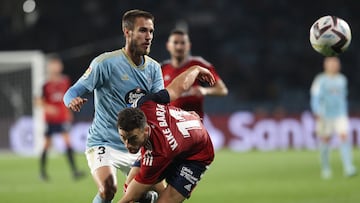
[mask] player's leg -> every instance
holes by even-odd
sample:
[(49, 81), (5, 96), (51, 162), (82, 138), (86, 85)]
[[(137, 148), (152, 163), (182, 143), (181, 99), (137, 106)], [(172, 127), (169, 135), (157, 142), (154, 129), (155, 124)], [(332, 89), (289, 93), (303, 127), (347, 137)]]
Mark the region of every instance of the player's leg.
[(344, 175), (348, 177), (350, 177), (356, 175), (356, 169), (354, 165), (353, 166), (352, 146), (347, 131), (348, 133), (348, 119), (344, 117), (341, 118), (337, 119), (336, 120), (335, 127), (337, 132), (340, 137), (340, 152), (344, 170)]
[(173, 187), (174, 186), (168, 185), (166, 189), (164, 191), (160, 196), (157, 202), (158, 203), (179, 203), (183, 202), (186, 198)]
[(48, 179), (48, 175), (46, 169), (47, 157), (48, 149), (50, 148), (51, 144), (51, 134), (48, 134), (48, 132), (46, 132), (44, 142), (44, 144), (40, 159), (40, 178), (45, 181), (49, 180)]
[(332, 174), (330, 164), (330, 148), (329, 144), (331, 139), (330, 135), (331, 133), (331, 125), (329, 125), (329, 121), (327, 121), (323, 119), (318, 119), (316, 123), (316, 133), (319, 139), (319, 148), (320, 156), (321, 174), (322, 178), (327, 179), (331, 178)]
[(113, 165), (113, 162), (111, 154), (113, 150), (109, 147), (103, 146), (96, 146), (91, 148), (87, 149), (86, 154), (86, 159), (87, 157), (89, 167), (91, 171), (92, 176), (98, 188), (98, 194), (93, 198), (93, 203), (110, 203), (112, 200), (117, 190), (117, 182), (116, 169)]
[(66, 148), (66, 156), (72, 171), (73, 177), (74, 179), (78, 179), (84, 176), (85, 175), (84, 172), (78, 170), (74, 157), (74, 153), (71, 144), (69, 132), (70, 125), (68, 124), (64, 124), (60, 126), (61, 128), (61, 134), (65, 144)]
[(166, 188), (160, 195), (157, 203), (178, 203), (182, 202), (186, 199), (189, 198), (192, 192), (200, 180), (207, 168), (204, 164), (194, 161), (189, 161), (181, 163), (175, 163), (171, 164), (165, 172), (166, 180), (168, 184)]
[(93, 203), (110, 203), (114, 197), (115, 194), (117, 190), (117, 181), (116, 170), (114, 167), (110, 166), (103, 166), (97, 169), (96, 169), (92, 175), (95, 182), (98, 188), (98, 193), (95, 197), (93, 201)]

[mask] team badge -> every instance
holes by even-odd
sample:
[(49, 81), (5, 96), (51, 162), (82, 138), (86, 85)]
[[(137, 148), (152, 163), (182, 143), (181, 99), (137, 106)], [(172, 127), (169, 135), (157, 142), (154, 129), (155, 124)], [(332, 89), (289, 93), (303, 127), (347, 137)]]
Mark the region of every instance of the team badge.
[(128, 92), (125, 96), (125, 101), (127, 102), (128, 106), (130, 106), (141, 97), (147, 94), (147, 92), (139, 87), (136, 88)]
[(88, 68), (85, 72), (82, 77), (85, 79), (89, 76), (92, 70), (92, 69), (93, 68), (89, 67)]

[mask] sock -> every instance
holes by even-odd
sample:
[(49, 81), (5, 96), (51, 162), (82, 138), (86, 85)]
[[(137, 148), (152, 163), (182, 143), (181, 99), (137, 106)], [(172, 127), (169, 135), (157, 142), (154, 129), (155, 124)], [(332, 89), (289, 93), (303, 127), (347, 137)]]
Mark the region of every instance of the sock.
[(149, 191), (143, 195), (139, 200), (138, 202), (141, 203), (149, 203), (154, 202), (158, 199), (158, 195), (157, 192), (153, 191)]
[(47, 150), (43, 150), (42, 155), (41, 153), (40, 164), (40, 170), (42, 175), (46, 175), (46, 168), (47, 154)]
[(97, 193), (97, 194), (94, 198), (92, 203), (111, 203), (112, 201), (111, 200), (109, 201), (104, 200), (101, 198), (99, 193)]
[(71, 147), (68, 147), (66, 151), (67, 157), (68, 160), (71, 168), (73, 172), (73, 173), (77, 172), (77, 170), (74, 159), (73, 155), (73, 151)]
[(329, 156), (330, 158), (330, 153), (329, 144), (321, 142), (320, 145), (320, 156), (321, 168), (323, 171), (330, 170), (330, 160)]
[(354, 167), (352, 163), (352, 147), (349, 141), (345, 141), (340, 144), (340, 152), (343, 164), (343, 165), (345, 172), (349, 172), (350, 173), (353, 169), (354, 171)]

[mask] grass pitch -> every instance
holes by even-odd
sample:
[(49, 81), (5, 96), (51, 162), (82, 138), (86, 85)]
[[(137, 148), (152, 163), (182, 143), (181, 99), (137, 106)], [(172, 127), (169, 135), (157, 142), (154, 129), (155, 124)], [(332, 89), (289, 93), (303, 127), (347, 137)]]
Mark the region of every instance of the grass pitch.
[[(215, 160), (187, 202), (200, 203), (217, 203), (221, 202), (232, 203), (242, 202), (247, 203), (360, 203), (360, 175), (350, 178), (344, 178), (338, 151), (333, 151), (332, 156), (333, 178), (329, 180), (321, 180), (320, 175), (317, 151), (257, 152), (237, 153), (226, 150), (217, 151)], [(38, 173), (38, 159), (19, 157), (12, 154), (0, 154), (0, 202), (9, 203), (27, 202), (32, 203), (82, 203), (91, 202), (97, 190), (89, 173), (84, 155), (80, 154), (76, 156), (79, 167), (88, 172), (87, 177), (78, 181), (72, 180), (69, 167), (64, 156), (56, 155), (50, 156), (48, 162), (48, 171), (51, 181), (47, 183), (40, 181)], [(124, 177), (119, 173), (119, 191), (116, 196), (116, 200), (120, 199)], [(355, 163), (359, 170), (360, 153), (355, 149)]]

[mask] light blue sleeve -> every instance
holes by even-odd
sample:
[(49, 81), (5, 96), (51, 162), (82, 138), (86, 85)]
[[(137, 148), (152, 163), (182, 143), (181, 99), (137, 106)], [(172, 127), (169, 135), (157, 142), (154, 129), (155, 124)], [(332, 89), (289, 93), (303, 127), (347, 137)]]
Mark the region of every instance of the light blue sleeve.
[(81, 83), (77, 82), (71, 87), (67, 90), (63, 98), (64, 105), (68, 107), (70, 103), (73, 99), (77, 97), (81, 97), (83, 95), (88, 92), (85, 86), (84, 87)]
[(89, 67), (78, 81), (79, 82), (83, 84), (89, 92), (91, 92), (95, 89), (101, 86), (108, 80), (111, 73), (110, 69), (106, 62), (102, 61), (98, 62), (99, 61), (101, 56), (99, 56), (92, 61)]
[(321, 83), (321, 77), (319, 76), (317, 76), (314, 80), (311, 87), (310, 94), (311, 92), (310, 104), (312, 112), (316, 115), (320, 115), (321, 114), (320, 109), (321, 91), (322, 86)]
[(162, 75), (162, 73), (160, 65), (156, 63), (154, 66), (153, 77), (153, 85), (151, 91), (153, 93), (155, 93), (163, 89), (164, 89), (164, 81)]

